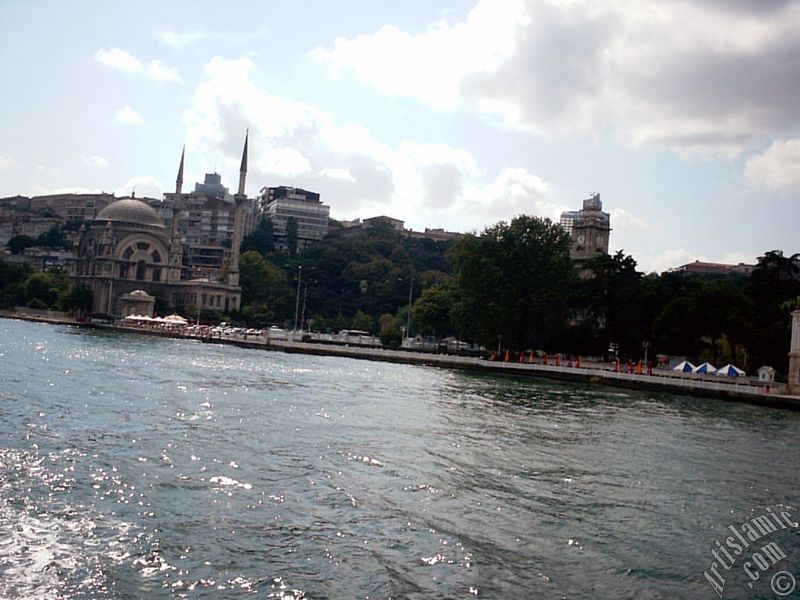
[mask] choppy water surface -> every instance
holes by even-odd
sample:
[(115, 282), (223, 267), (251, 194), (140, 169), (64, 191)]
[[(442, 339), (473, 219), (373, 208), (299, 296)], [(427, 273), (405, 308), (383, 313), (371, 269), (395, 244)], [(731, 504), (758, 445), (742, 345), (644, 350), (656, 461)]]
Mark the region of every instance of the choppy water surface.
[[(271, 598), (716, 598), (704, 577), (713, 544), (729, 524), (740, 523), (768, 505), (798, 515), (799, 413), (715, 401), (344, 359), (283, 354), (198, 343), (0, 320), (0, 597), (238, 597), (246, 593)], [(724, 597), (769, 597), (769, 572), (750, 590), (735, 566)], [(798, 535), (779, 532), (787, 566), (800, 564)]]

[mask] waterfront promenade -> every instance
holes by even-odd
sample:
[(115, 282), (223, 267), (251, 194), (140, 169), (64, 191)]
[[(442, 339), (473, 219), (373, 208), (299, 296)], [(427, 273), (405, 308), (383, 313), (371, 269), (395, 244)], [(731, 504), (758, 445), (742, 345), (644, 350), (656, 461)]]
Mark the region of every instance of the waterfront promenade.
[(627, 388), (642, 389), (745, 401), (765, 405), (800, 409), (800, 398), (787, 395), (782, 384), (769, 389), (756, 385), (753, 379), (748, 377), (732, 378), (727, 377), (678, 374), (668, 370), (653, 371), (653, 375), (617, 372), (597, 364), (579, 367), (495, 361), (474, 357), (411, 351), (336, 345), (307, 342), (262, 339), (238, 337), (214, 337), (201, 340), (207, 343), (224, 343), (283, 352), (335, 356), (377, 361), (422, 365), (533, 377), (537, 377)]
[(189, 328), (188, 332), (180, 329), (159, 329), (123, 326), (117, 324), (81, 323), (50, 311), (46, 314), (37, 314), (26, 311), (0, 310), (0, 317), (21, 319), (69, 325), (196, 340), (203, 343), (227, 344), (242, 347), (290, 353), (345, 357), (366, 360), (439, 367), (519, 376), (536, 377), (633, 389), (642, 389), (742, 401), (769, 406), (800, 409), (800, 398), (786, 394), (786, 386), (779, 383), (768, 387), (760, 386), (753, 377), (728, 377), (677, 373), (666, 369), (658, 369), (649, 374), (617, 372), (600, 363), (591, 363), (580, 366), (494, 361), (476, 357), (392, 349), (271, 338), (267, 332), (257, 335), (238, 333), (208, 333), (211, 328)]

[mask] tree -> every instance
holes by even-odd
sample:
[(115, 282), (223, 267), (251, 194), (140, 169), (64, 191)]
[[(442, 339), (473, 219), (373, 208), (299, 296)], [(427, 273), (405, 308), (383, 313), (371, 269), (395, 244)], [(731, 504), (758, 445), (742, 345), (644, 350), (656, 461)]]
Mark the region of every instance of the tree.
[(17, 235), (10, 238), (6, 245), (13, 255), (20, 255), (26, 248), (36, 246), (36, 240), (28, 235), (20, 234), (22, 235)]
[(255, 251), (248, 251), (241, 255), (239, 266), (242, 292), (243, 315), (258, 315), (258, 319), (268, 324), (287, 318), (292, 295), (285, 272), (265, 259), (262, 255)]
[(387, 313), (382, 315), (379, 320), (380, 329), (379, 336), (382, 344), (391, 347), (398, 347), (402, 341), (402, 333), (400, 329), (400, 323), (397, 317), (391, 314)]
[(69, 244), (66, 240), (66, 237), (63, 229), (60, 225), (56, 224), (47, 231), (36, 238), (36, 245), (39, 246), (56, 249), (57, 248), (69, 249)]
[[(667, 353), (693, 356), (696, 360), (703, 356), (719, 359), (718, 349), (723, 346), (734, 349), (740, 347), (746, 351), (753, 334), (751, 324), (759, 311), (754, 303), (746, 296), (742, 290), (729, 281), (723, 280), (704, 282), (689, 295), (677, 297), (668, 303), (653, 324), (658, 346)], [(716, 342), (724, 337), (724, 344)]]
[(564, 343), (571, 310), (569, 303), (577, 278), (569, 253), (569, 239), (563, 228), (547, 219), (522, 215), (508, 223), (502, 222), (485, 230), (480, 236), (468, 235), (458, 241), (451, 252), (454, 272), (454, 287), (457, 300), (453, 308), (456, 323), (465, 336), (485, 345), (494, 345), (500, 335), (506, 345), (516, 349), (557, 347)]
[(255, 229), (242, 240), (240, 251), (242, 254), (252, 250), (257, 251), (265, 257), (274, 250), (274, 230), (272, 221), (268, 218), (262, 216)]
[(70, 312), (68, 311), (84, 312), (86, 313), (91, 312), (93, 305), (93, 293), (91, 289), (81, 283), (77, 285), (72, 285), (60, 294), (57, 301), (57, 305), (60, 310)]
[(614, 256), (600, 255), (586, 262), (583, 266), (584, 276), (579, 285), (578, 305), (581, 319), (591, 333), (591, 343), (589, 347), (580, 348), (579, 351), (602, 354), (611, 342), (618, 343), (621, 353), (634, 356), (639, 352), (641, 343), (650, 337), (649, 329), (643, 303), (643, 291), (641, 283), (641, 273), (636, 270), (637, 263), (632, 256), (626, 256), (623, 251), (618, 251)]
[(790, 342), (789, 318), (786, 303), (800, 296), (800, 255), (794, 254), (788, 257), (780, 250), (771, 250), (758, 258), (758, 262), (743, 290), (759, 308), (752, 322), (752, 339), (747, 348), (753, 365), (771, 365), (784, 374), (788, 368), (787, 348)]
[(414, 304), (412, 310), (412, 314), (415, 324), (415, 328), (426, 333), (432, 333), (441, 337), (453, 331), (451, 316), (451, 309), (455, 301), (454, 290), (448, 285), (437, 285), (423, 290), (420, 296)]
[(369, 315), (360, 310), (359, 309), (354, 316), (351, 323), (351, 329), (359, 330), (364, 331), (371, 332), (373, 324), (373, 318)]
[[(340, 328), (348, 328), (353, 315), (360, 310), (376, 321), (384, 313), (397, 314), (398, 308), (408, 306), (411, 274), (415, 274), (412, 301), (427, 287), (448, 278), (451, 268), (444, 254), (453, 243), (404, 237), (392, 228), (375, 227), (357, 235), (344, 237), (329, 236), (292, 257), (286, 252), (274, 252), (268, 256), (272, 262), (284, 270), (291, 281), (299, 266), (303, 267), (303, 281), (307, 281), (307, 275), (315, 266), (314, 283), (308, 287), (307, 313), (320, 315), (332, 328), (335, 321)], [(346, 317), (344, 324), (338, 317)]]
[(795, 281), (800, 280), (800, 254), (796, 253), (789, 257), (785, 257), (782, 250), (774, 250), (766, 252), (763, 256), (758, 258), (758, 262), (752, 274), (752, 278), (757, 281), (779, 283), (787, 281)]
[(59, 293), (59, 289), (54, 284), (53, 278), (47, 273), (41, 273), (31, 274), (23, 284), (25, 299), (28, 306), (41, 307), (40, 305), (47, 307), (52, 306), (58, 297)]
[(298, 246), (298, 223), (296, 217), (288, 217), (286, 225), (286, 234), (288, 251), (290, 256), (293, 257), (297, 254)]

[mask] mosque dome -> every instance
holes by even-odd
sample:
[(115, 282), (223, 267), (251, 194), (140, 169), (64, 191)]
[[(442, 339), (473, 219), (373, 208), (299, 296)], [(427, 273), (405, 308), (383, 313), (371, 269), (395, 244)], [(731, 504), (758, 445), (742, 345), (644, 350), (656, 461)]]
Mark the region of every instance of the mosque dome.
[(115, 201), (104, 208), (99, 212), (95, 218), (95, 222), (100, 221), (106, 221), (136, 224), (164, 228), (164, 223), (155, 211), (155, 210), (142, 201), (131, 198), (126, 198)]

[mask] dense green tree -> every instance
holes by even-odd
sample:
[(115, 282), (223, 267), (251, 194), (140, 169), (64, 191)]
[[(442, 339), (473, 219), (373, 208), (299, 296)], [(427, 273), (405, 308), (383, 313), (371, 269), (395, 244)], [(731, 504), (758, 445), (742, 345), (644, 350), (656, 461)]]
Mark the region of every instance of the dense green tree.
[(38, 246), (56, 249), (69, 249), (70, 246), (66, 239), (66, 237), (62, 226), (56, 224), (47, 231), (36, 238), (36, 245)]
[[(408, 305), (409, 290), (413, 292), (412, 300), (417, 297), (425, 285), (414, 273), (424, 266), (435, 264), (449, 270), (444, 254), (448, 244), (418, 245), (419, 240), (407, 239), (391, 228), (378, 226), (356, 236), (344, 238), (331, 236), (304, 250), (293, 259), (285, 255), (276, 255), (272, 258), (291, 274), (296, 273), (299, 266), (303, 266), (303, 280), (314, 267), (314, 283), (308, 287), (307, 312), (317, 313), (325, 319), (332, 319), (341, 316), (349, 322), (358, 309), (375, 319), (386, 313), (396, 314), (399, 307)], [(444, 278), (447, 274), (428, 269), (429, 273), (437, 273)], [(413, 275), (415, 279), (412, 291), (410, 281)], [(438, 254), (438, 259), (431, 255)]]
[(425, 333), (443, 337), (453, 332), (451, 313), (452, 308), (455, 303), (455, 296), (453, 288), (449, 285), (437, 285), (424, 289), (413, 306), (412, 313), (417, 330)]
[(746, 348), (752, 333), (750, 324), (756, 311), (754, 303), (736, 286), (727, 280), (715, 280), (702, 283), (692, 294), (675, 298), (666, 305), (653, 324), (659, 348), (666, 353), (680, 355), (688, 355), (696, 360), (710, 352), (713, 359), (718, 360), (715, 349), (715, 341), (725, 337), (728, 345), (732, 347), (741, 346)]
[(82, 312), (87, 313), (92, 310), (93, 302), (93, 293), (91, 289), (82, 284), (73, 284), (59, 294), (56, 304), (59, 310), (67, 312)]
[(773, 250), (767, 252), (759, 258), (751, 277), (753, 282), (767, 284), (765, 283), (780, 284), (786, 282), (795, 282), (800, 281), (800, 254), (796, 253), (789, 257), (784, 256), (783, 251), (779, 250)]
[(19, 284), (25, 281), (32, 272), (28, 264), (13, 264), (0, 261), (0, 290), (11, 284)]
[(794, 254), (788, 257), (780, 250), (772, 250), (759, 257), (757, 264), (745, 286), (745, 291), (759, 308), (751, 322), (753, 334), (751, 342), (747, 347), (753, 366), (770, 365), (784, 374), (788, 368), (787, 350), (790, 340), (789, 312), (785, 304), (800, 295), (800, 255)]
[(641, 342), (649, 341), (650, 333), (643, 302), (643, 289), (641, 283), (641, 273), (636, 270), (637, 262), (630, 256), (626, 256), (623, 251), (618, 251), (614, 256), (600, 255), (586, 262), (582, 267), (583, 276), (580, 282), (577, 301), (579, 320), (585, 327), (583, 332), (590, 332), (590, 344), (581, 343), (575, 350), (597, 355), (603, 354), (612, 342), (617, 344), (619, 353), (624, 356), (636, 356), (640, 352)]
[(351, 329), (360, 330), (370, 332), (372, 331), (373, 323), (373, 318), (369, 315), (360, 310), (359, 309), (354, 316), (351, 322)]
[(267, 260), (259, 253), (254, 250), (243, 253), (240, 259), (240, 281), (242, 288), (242, 312), (245, 318), (249, 315), (257, 315), (258, 320), (266, 324), (270, 324), (287, 319), (293, 296), (285, 272)]
[(27, 248), (36, 246), (36, 240), (28, 235), (21, 234), (11, 237), (6, 245), (12, 254), (17, 255), (21, 254)]
[(52, 307), (59, 295), (60, 290), (51, 274), (43, 272), (31, 274), (23, 284), (26, 305), (34, 307), (43, 307), (39, 305), (46, 307)]
[(400, 320), (392, 314), (386, 313), (379, 318), (379, 336), (382, 344), (391, 347), (398, 347), (402, 341), (402, 336)]
[(562, 228), (548, 219), (519, 215), (509, 223), (501, 222), (487, 229), (479, 236), (465, 236), (455, 245), (451, 253), (454, 271), (454, 287), (457, 298), (454, 308), (455, 321), (466, 338), (492, 347), (501, 335), (503, 344), (517, 349), (557, 347), (564, 343), (571, 310), (570, 303), (577, 280), (575, 269), (569, 257), (569, 238)]
[(248, 251), (254, 250), (266, 257), (274, 250), (274, 231), (272, 221), (266, 217), (262, 217), (259, 221), (255, 229), (242, 240), (240, 251), (243, 254)]
[(296, 217), (288, 217), (286, 225), (286, 233), (288, 253), (292, 257), (296, 256), (298, 249), (298, 223)]

